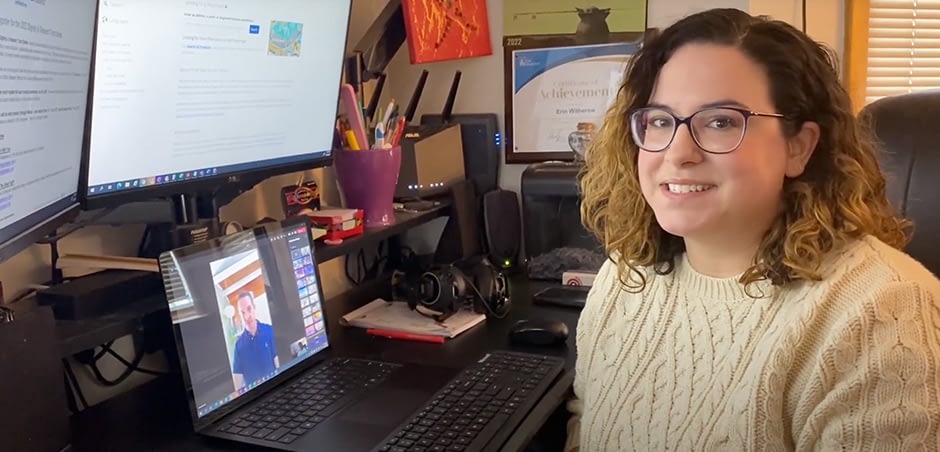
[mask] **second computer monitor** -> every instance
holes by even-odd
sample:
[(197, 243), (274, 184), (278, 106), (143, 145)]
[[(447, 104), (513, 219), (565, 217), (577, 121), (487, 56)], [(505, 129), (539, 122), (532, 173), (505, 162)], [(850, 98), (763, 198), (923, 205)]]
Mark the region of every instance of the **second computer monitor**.
[(234, 176), (260, 177), (329, 164), (333, 145), (336, 106), (350, 11), (350, 0), (238, 0), (192, 1), (112, 0), (101, 2), (98, 18), (91, 122), (84, 164), (82, 191), (87, 208), (171, 194), (196, 192), (199, 187), (214, 188)]
[(0, 262), (5, 261), (74, 217), (78, 212), (77, 196), (91, 59), (96, 5), (96, 0), (59, 0), (35, 1), (15, 0), (0, 3), (0, 132)]

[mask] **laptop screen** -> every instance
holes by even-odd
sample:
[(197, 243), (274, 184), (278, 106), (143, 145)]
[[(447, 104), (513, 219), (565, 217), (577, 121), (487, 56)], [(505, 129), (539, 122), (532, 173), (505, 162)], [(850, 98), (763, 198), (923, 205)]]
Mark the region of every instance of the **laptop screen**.
[(329, 346), (321, 306), (323, 297), (307, 222), (294, 220), (286, 223), (268, 223), (254, 228), (165, 253), (159, 258), (183, 371), (188, 373), (197, 416), (201, 418), (225, 406), (256, 387)]

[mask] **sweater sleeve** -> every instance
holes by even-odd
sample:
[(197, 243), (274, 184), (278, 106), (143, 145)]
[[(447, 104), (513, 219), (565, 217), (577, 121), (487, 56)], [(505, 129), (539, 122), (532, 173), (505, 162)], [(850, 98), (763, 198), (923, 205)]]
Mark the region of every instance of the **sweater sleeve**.
[(567, 438), (565, 448), (565, 452), (575, 452), (580, 450), (580, 444), (581, 422), (584, 406), (582, 399), (584, 392), (584, 385), (588, 378), (590, 363), (593, 358), (593, 350), (598, 333), (599, 313), (606, 304), (610, 302), (609, 298), (616, 292), (620, 285), (616, 263), (608, 259), (604, 263), (598, 273), (587, 297), (586, 303), (579, 317), (576, 333), (576, 346), (577, 354), (573, 392), (567, 403), (567, 409), (571, 414), (567, 426)]
[(820, 332), (825, 338), (809, 383), (803, 388), (802, 403), (807, 415), (803, 425), (793, 425), (796, 450), (833, 450), (850, 451), (873, 450), (940, 450), (940, 375), (940, 308), (936, 291), (929, 291), (915, 281), (889, 283), (882, 288), (875, 288), (867, 299), (850, 308), (851, 312), (841, 315), (835, 329)]

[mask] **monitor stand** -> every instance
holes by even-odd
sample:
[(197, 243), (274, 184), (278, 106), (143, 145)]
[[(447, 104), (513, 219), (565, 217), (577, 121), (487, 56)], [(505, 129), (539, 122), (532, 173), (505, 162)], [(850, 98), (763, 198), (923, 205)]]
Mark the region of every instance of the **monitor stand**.
[(157, 223), (148, 225), (139, 253), (140, 257), (158, 258), (162, 252), (201, 242), (218, 236), (219, 229), (218, 207), (213, 196), (206, 194), (178, 194), (171, 198), (175, 219), (170, 223)]

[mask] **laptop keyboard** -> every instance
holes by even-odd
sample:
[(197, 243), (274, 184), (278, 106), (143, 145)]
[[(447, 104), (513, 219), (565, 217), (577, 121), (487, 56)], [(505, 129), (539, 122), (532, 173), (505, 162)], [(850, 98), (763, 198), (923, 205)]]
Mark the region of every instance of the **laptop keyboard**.
[(379, 451), (483, 451), (489, 443), (500, 444), (511, 431), (534, 406), (562, 370), (565, 362), (561, 359), (554, 357), (504, 351), (497, 351), (489, 354), (476, 363), (465, 369), (436, 394), (417, 414), (412, 417), (380, 446)]
[(381, 383), (400, 365), (359, 359), (336, 358), (328, 360), (257, 403), (249, 409), (228, 420), (218, 430), (233, 435), (289, 444), (346, 405), (364, 391)]

